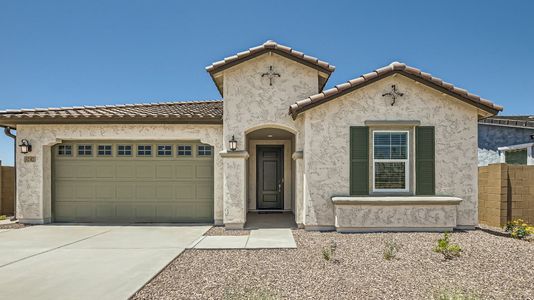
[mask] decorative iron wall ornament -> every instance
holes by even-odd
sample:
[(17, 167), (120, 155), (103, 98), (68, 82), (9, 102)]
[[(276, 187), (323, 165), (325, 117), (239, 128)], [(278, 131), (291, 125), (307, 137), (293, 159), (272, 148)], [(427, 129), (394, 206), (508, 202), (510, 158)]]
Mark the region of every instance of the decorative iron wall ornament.
[(266, 76), (269, 78), (270, 86), (272, 86), (272, 82), (273, 78), (282, 76), (280, 74), (273, 71), (273, 67), (271, 65), (268, 72), (262, 74), (261, 76), (262, 78)]
[(393, 91), (382, 94), (383, 97), (391, 97), (392, 100), (391, 105), (392, 106), (395, 104), (397, 97), (401, 97), (405, 94), (401, 92), (397, 92), (396, 85), (393, 85), (391, 86), (392, 90)]

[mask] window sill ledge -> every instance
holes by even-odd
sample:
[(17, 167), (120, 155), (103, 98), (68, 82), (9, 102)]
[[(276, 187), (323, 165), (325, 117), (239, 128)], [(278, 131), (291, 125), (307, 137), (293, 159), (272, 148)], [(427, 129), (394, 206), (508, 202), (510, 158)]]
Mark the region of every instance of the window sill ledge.
[(332, 202), (336, 205), (457, 205), (463, 200), (457, 197), (443, 196), (348, 196), (350, 197), (337, 196), (332, 198)]

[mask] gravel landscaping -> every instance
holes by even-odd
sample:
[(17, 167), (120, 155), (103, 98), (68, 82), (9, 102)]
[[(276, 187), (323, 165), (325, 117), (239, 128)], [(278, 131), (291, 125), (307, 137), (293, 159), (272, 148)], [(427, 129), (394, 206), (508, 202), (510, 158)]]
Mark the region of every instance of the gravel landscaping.
[[(481, 231), (456, 232), (450, 235), (451, 242), (462, 246), (461, 257), (446, 262), (441, 255), (432, 251), (442, 234), (434, 233), (393, 233), (349, 234), (309, 232), (295, 229), (294, 236), (299, 248), (283, 250), (187, 250), (135, 295), (132, 299), (431, 299), (439, 294), (461, 293), (480, 299), (534, 299), (534, 243), (494, 235)], [(384, 259), (385, 244), (392, 241), (401, 247), (393, 260)], [(332, 260), (326, 262), (321, 251), (335, 241), (336, 247), (335, 254)]]

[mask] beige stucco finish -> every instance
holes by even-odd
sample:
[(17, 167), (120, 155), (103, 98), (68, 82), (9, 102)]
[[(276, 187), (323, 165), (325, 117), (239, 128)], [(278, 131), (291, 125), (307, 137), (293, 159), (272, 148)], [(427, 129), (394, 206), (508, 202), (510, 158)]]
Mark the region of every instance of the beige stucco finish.
[[(213, 146), (215, 153), (221, 152), (222, 142), (222, 125), (191, 125), (179, 124), (157, 125), (125, 124), (103, 125), (77, 124), (75, 125), (18, 125), (17, 130), (17, 140), (26, 139), (30, 141), (33, 147), (32, 152), (26, 155), (17, 152), (17, 216), (22, 222), (31, 223), (46, 223), (51, 221), (52, 182), (51, 177), (51, 147), (63, 140), (75, 141), (82, 140), (181, 140), (189, 141), (196, 140)], [(223, 219), (222, 194), (222, 161), (220, 155), (215, 155), (214, 160), (214, 222), (221, 224)], [(24, 156), (35, 156), (35, 162), (25, 162)]]
[[(349, 126), (364, 126), (365, 120), (415, 120), (420, 121), (421, 126), (435, 126), (435, 151), (436, 195), (458, 196), (464, 200), (456, 209), (456, 226), (472, 227), (477, 224), (477, 112), (475, 108), (400, 75), (388, 77), (348, 94), (304, 112), (298, 117), (304, 119), (305, 129), (304, 163), (305, 185), (304, 183), (305, 224), (309, 226), (324, 227), (334, 226), (334, 205), (329, 199), (334, 196), (349, 195)], [(392, 106), (389, 99), (380, 96), (389, 90), (392, 84), (396, 84), (397, 88), (404, 93), (404, 97), (397, 99), (396, 105)]]
[[(428, 228), (433, 224), (441, 228), (462, 227), (473, 227), (477, 222), (477, 109), (399, 74), (382, 79), (352, 92), (303, 112), (294, 121), (288, 114), (289, 105), (316, 93), (318, 89), (318, 71), (276, 54), (267, 53), (222, 71), (224, 107), (223, 125), (148, 124), (84, 125), (18, 125), (17, 130), (18, 139), (29, 139), (34, 148), (30, 156), (36, 156), (36, 162), (25, 162), (23, 154), (17, 153), (18, 175), (18, 217), (25, 222), (41, 223), (51, 221), (51, 147), (62, 140), (197, 140), (214, 146), (214, 209), (215, 223), (238, 229), (245, 224), (247, 211), (254, 208), (255, 198), (254, 188), (255, 178), (250, 175), (255, 166), (255, 143), (246, 143), (247, 134), (257, 129), (274, 128), (286, 130), (295, 136), (290, 142), (281, 141), (286, 147), (285, 162), (290, 174), (286, 174), (285, 208), (294, 210), (296, 223), (310, 229), (326, 229), (358, 227), (363, 228), (401, 227), (410, 228)], [(456, 205), (406, 205), (382, 207), (378, 204), (369, 205), (346, 205), (336, 208), (332, 201), (333, 196), (349, 196), (349, 134), (351, 126), (365, 126), (365, 121), (414, 120), (422, 126), (435, 126), (435, 144), (436, 195), (460, 197), (463, 201)], [(393, 106), (382, 94), (390, 90), (392, 83), (404, 94)], [(269, 79), (260, 75), (271, 67), (282, 76), (273, 79), (273, 84), (269, 86)], [(238, 152), (227, 152), (227, 144), (233, 135), (238, 141)], [(415, 174), (411, 160), (410, 193), (414, 191)], [(413, 127), (405, 125), (399, 129), (408, 129), (413, 142)], [(397, 220), (388, 224), (385, 220)]]

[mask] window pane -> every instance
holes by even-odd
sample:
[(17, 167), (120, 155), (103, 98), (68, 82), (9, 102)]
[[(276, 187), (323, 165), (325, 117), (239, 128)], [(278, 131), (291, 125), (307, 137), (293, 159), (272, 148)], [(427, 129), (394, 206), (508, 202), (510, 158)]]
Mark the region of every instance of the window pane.
[(118, 145), (117, 148), (117, 152), (118, 156), (131, 156), (132, 154), (132, 146), (130, 145)]
[(192, 146), (190, 145), (179, 145), (178, 148), (178, 156), (191, 156), (192, 154)]
[(406, 188), (405, 167), (405, 162), (375, 162), (375, 189), (399, 189), (403, 190)]
[(374, 155), (373, 153), (375, 159), (407, 159), (407, 132), (375, 132), (374, 135)]
[(137, 148), (137, 155), (140, 156), (151, 156), (152, 154), (152, 146), (150, 145), (138, 145)]
[(160, 156), (171, 156), (172, 154), (172, 145), (158, 145), (157, 148), (157, 155)]
[(98, 155), (101, 156), (111, 156), (112, 154), (112, 146), (110, 145), (98, 145)]
[(58, 155), (65, 156), (71, 156), (72, 154), (72, 146), (70, 145), (59, 145), (58, 148)]
[(211, 146), (207, 145), (199, 145), (198, 148), (198, 155), (201, 156), (211, 156), (211, 151), (212, 153)]
[(88, 156), (92, 155), (92, 145), (78, 145), (78, 155), (81, 156)]
[(374, 137), (374, 144), (377, 145), (390, 145), (390, 133), (384, 132), (375, 132)]

